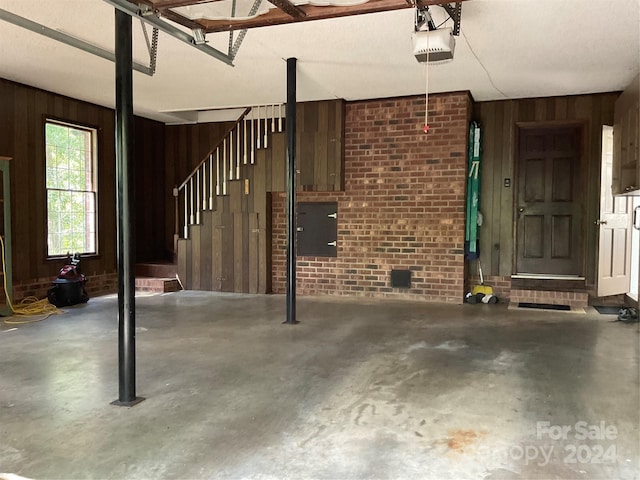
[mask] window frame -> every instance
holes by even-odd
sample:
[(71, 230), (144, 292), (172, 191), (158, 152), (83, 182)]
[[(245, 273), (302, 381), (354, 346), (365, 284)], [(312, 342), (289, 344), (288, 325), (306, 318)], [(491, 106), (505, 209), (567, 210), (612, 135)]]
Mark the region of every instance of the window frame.
[[(95, 126), (76, 121), (72, 121), (48, 115), (43, 115), (43, 142), (44, 150), (43, 154), (44, 186), (44, 225), (45, 223), (44, 255), (46, 260), (57, 260), (67, 257), (67, 252), (52, 255), (49, 251), (49, 208), (48, 199), (50, 190), (90, 193), (93, 195), (93, 220), (94, 230), (93, 235), (94, 249), (90, 252), (69, 252), (70, 254), (79, 253), (84, 257), (95, 257), (99, 255), (99, 216), (98, 165), (98, 144), (99, 128)], [(90, 133), (91, 179), (91, 190), (59, 189), (58, 188), (52, 189), (47, 186), (47, 150), (48, 146), (47, 139), (47, 127), (49, 124), (61, 126)]]

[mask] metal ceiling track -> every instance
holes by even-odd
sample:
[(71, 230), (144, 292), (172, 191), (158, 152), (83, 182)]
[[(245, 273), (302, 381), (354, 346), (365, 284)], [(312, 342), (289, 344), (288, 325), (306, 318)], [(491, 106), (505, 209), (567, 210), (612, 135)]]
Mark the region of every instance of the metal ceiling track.
[[(418, 31), (426, 22), (429, 30), (436, 30), (437, 28), (432, 19), (429, 9), (429, 5), (421, 5), (416, 2), (415, 30)], [(440, 5), (447, 13), (454, 23), (453, 31), (453, 35), (458, 36), (460, 35), (460, 29), (462, 2), (458, 2), (454, 4), (452, 3)]]
[(155, 12), (149, 9), (143, 10), (137, 6), (126, 0), (103, 0), (120, 11), (124, 12), (133, 17), (141, 20), (153, 26), (179, 40), (223, 62), (230, 66), (233, 66), (233, 59), (228, 55), (210, 46), (203, 43), (196, 43), (196, 39), (191, 35), (164, 21), (157, 16)]
[[(15, 14), (6, 10), (0, 9), (0, 19), (33, 32), (102, 58), (115, 62), (115, 53), (60, 31), (51, 28)], [(152, 66), (146, 66), (137, 62), (133, 62), (133, 69), (149, 76), (153, 76), (155, 69), (154, 54), (150, 53)]]

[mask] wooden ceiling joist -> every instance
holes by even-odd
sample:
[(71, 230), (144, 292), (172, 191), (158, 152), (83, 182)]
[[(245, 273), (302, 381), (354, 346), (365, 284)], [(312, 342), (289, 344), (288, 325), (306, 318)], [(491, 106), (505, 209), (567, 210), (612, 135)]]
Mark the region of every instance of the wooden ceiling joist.
[(190, 19), (170, 9), (174, 8), (209, 3), (217, 0), (128, 0), (132, 3), (142, 3), (150, 7), (166, 18), (191, 29), (200, 28), (207, 33), (222, 32), (307, 21), (326, 19), (396, 10), (406, 8), (423, 7), (458, 3), (445, 0), (370, 0), (363, 4), (347, 6), (330, 6), (296, 5), (288, 0), (267, 0), (277, 8), (254, 18), (213, 20), (209, 19)]

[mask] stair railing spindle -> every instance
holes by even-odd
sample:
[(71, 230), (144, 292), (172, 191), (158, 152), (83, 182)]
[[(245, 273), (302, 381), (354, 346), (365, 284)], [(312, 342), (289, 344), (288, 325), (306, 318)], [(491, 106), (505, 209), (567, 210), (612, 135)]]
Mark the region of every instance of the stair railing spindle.
[(269, 106), (265, 105), (265, 110), (264, 131), (264, 135), (263, 148), (268, 148), (268, 107)]
[(213, 162), (213, 156), (211, 153), (209, 156), (209, 210), (213, 210), (213, 199), (214, 185)]
[(253, 164), (255, 163), (255, 131), (254, 110), (252, 106), (251, 113), (251, 132), (250, 153), (250, 163)]
[(243, 144), (244, 148), (243, 157), (243, 164), (247, 166), (248, 160), (248, 151), (249, 149), (247, 144), (248, 142), (248, 122), (246, 118), (245, 118), (243, 124), (244, 122), (243, 128), (244, 126)]
[(236, 148), (236, 179), (240, 180), (240, 158), (242, 153), (241, 152), (241, 144), (240, 140), (241, 134), (241, 130), (239, 126), (237, 127), (236, 136), (237, 141)]
[(188, 184), (185, 184), (184, 189), (184, 238), (186, 239), (189, 237), (188, 232), (189, 234), (188, 227), (189, 214), (188, 211)]
[(179, 205), (179, 189), (176, 184), (172, 190), (172, 194), (174, 198), (174, 255), (177, 251), (177, 243), (179, 236), (179, 212), (180, 214)]
[(219, 196), (220, 194), (220, 149), (219, 147), (216, 151), (216, 195)]
[(233, 131), (232, 129), (229, 133), (229, 180), (233, 180), (234, 179), (233, 172)]
[(196, 221), (195, 222), (196, 224), (200, 224), (200, 205), (201, 207), (200, 200), (200, 191), (201, 187), (200, 176), (200, 170), (198, 170), (196, 176), (196, 210), (195, 217)]
[(274, 104), (275, 105), (271, 105), (272, 118), (271, 121), (271, 132), (275, 134), (276, 124), (275, 109), (276, 105)]
[(261, 138), (260, 121), (260, 106), (256, 106), (257, 118), (255, 124), (256, 133), (255, 144), (254, 144), (256, 149), (260, 149)]
[(227, 138), (225, 138), (223, 142), (222, 168), (222, 195), (226, 195), (227, 193), (227, 180), (226, 176), (227, 168)]
[(189, 182), (190, 202), (190, 224), (194, 224), (194, 196), (193, 192), (194, 188), (193, 182), (193, 178), (192, 176)]
[(207, 162), (204, 162), (202, 166), (202, 211), (206, 211), (207, 209), (208, 202), (207, 197), (208, 199), (207, 191), (208, 187), (207, 174)]

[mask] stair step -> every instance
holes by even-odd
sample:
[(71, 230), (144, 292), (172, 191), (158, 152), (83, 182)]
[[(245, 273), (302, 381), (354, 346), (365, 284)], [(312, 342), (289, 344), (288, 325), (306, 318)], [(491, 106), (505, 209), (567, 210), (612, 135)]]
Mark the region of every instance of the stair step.
[(145, 262), (136, 264), (135, 271), (135, 276), (146, 277), (169, 278), (175, 278), (177, 273), (177, 264), (166, 261), (158, 261), (156, 262)]
[(135, 287), (137, 292), (154, 293), (162, 293), (175, 292), (181, 290), (180, 284), (176, 277), (168, 278), (137, 276), (135, 280)]
[(571, 292), (549, 291), (533, 290), (511, 289), (510, 300), (513, 303), (535, 303), (557, 305), (566, 305), (577, 308), (586, 308), (588, 305), (588, 294), (585, 292)]

